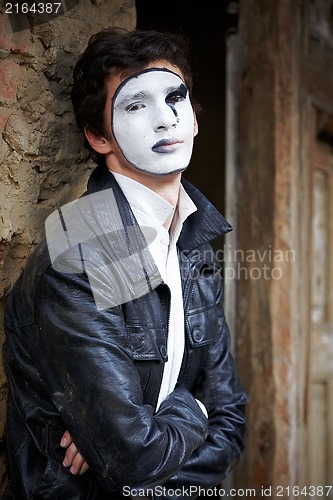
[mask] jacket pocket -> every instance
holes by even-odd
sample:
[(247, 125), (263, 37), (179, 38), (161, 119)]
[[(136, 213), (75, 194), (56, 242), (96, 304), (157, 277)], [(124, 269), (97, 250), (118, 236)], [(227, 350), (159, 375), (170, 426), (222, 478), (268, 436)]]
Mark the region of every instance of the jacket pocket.
[[(138, 372), (145, 403), (150, 404), (154, 407), (157, 401), (159, 384), (162, 378), (164, 364), (167, 360), (167, 353), (166, 340), (167, 336), (165, 330), (160, 328), (145, 328), (138, 324), (134, 325), (126, 325), (127, 332), (130, 345), (133, 362)], [(151, 380), (153, 380), (154, 384), (150, 384)]]
[(219, 322), (217, 316), (216, 308), (210, 308), (189, 314), (186, 319), (186, 323), (188, 335), (191, 346), (195, 348), (204, 346), (211, 343), (217, 339), (219, 330)]
[(166, 359), (166, 335), (163, 329), (155, 328), (144, 328), (139, 325), (127, 325), (126, 328), (130, 344), (133, 359), (137, 361), (157, 361), (164, 362)]

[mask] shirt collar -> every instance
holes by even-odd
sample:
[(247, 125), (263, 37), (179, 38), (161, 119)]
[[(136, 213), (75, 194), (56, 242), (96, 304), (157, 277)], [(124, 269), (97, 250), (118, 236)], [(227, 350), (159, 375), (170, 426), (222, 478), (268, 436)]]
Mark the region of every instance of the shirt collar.
[(175, 213), (170, 229), (171, 239), (177, 241), (184, 222), (189, 216), (198, 209), (181, 184), (180, 185), (178, 200), (176, 209), (167, 201), (154, 191), (140, 183), (128, 177), (118, 173), (112, 172), (117, 182), (128, 201), (136, 218), (143, 220), (157, 227), (161, 227), (171, 215), (174, 211)]
[(176, 209), (176, 213), (173, 219), (170, 229), (170, 233), (172, 240), (177, 241), (181, 232), (183, 224), (188, 217), (197, 210), (196, 206), (181, 184), (180, 185), (178, 200)]
[[(182, 184), (184, 188), (197, 207), (197, 211), (187, 218), (177, 243), (181, 251), (187, 254), (199, 247), (231, 231), (232, 227), (223, 216), (199, 190), (182, 176)], [(135, 222), (135, 218), (128, 201), (117, 182), (112, 174), (107, 168), (103, 161), (93, 171), (89, 178), (86, 191), (83, 196), (87, 195), (110, 188), (114, 190), (115, 198), (124, 224), (132, 226)]]

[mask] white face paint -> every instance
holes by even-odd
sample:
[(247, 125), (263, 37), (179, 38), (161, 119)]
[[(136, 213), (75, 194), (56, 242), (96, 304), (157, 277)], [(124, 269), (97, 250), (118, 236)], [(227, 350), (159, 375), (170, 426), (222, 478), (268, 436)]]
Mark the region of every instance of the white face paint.
[(123, 81), (113, 96), (112, 109), (112, 129), (114, 137), (126, 160), (140, 171), (157, 175), (165, 175), (185, 170), (189, 163), (192, 154), (194, 134), (194, 113), (189, 97), (189, 92), (182, 79), (176, 74), (166, 69), (158, 68), (152, 68), (141, 72)]

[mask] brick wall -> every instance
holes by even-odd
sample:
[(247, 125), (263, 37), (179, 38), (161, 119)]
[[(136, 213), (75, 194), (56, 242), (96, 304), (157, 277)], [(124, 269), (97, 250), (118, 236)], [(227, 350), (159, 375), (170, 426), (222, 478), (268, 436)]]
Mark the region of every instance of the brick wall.
[[(136, 23), (135, 0), (66, 0), (67, 11), (51, 19), (43, 18), (39, 25), (34, 19), (21, 14), (7, 14), (4, 7), (0, 7), (0, 214), (0, 344), (3, 340), (2, 318), (5, 299), (23, 267), (27, 258), (44, 233), (44, 220), (53, 209), (80, 195), (84, 190), (87, 177), (93, 166), (83, 146), (83, 140), (76, 127), (70, 100), (71, 76), (76, 57), (84, 50), (90, 35), (108, 26), (121, 26), (132, 29)], [(0, 357), (0, 494), (5, 477), (5, 419), (6, 381), (2, 361)]]

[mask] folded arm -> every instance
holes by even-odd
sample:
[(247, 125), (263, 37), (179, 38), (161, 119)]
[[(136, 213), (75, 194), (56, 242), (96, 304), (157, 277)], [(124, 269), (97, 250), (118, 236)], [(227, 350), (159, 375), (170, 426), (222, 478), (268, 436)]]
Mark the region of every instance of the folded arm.
[(131, 357), (121, 307), (97, 311), (88, 282), (83, 275), (61, 275), (51, 268), (41, 280), (36, 297), (36, 313), (40, 334), (38, 342), (33, 351), (35, 358), (64, 426), (69, 432), (76, 446), (105, 489), (112, 490), (121, 488), (125, 485), (153, 486), (164, 482), (178, 470), (189, 458), (195, 449), (202, 445), (207, 435), (207, 420), (194, 398), (185, 388), (179, 388), (171, 393), (154, 415), (151, 405), (143, 405), (143, 396), (138, 372)]

